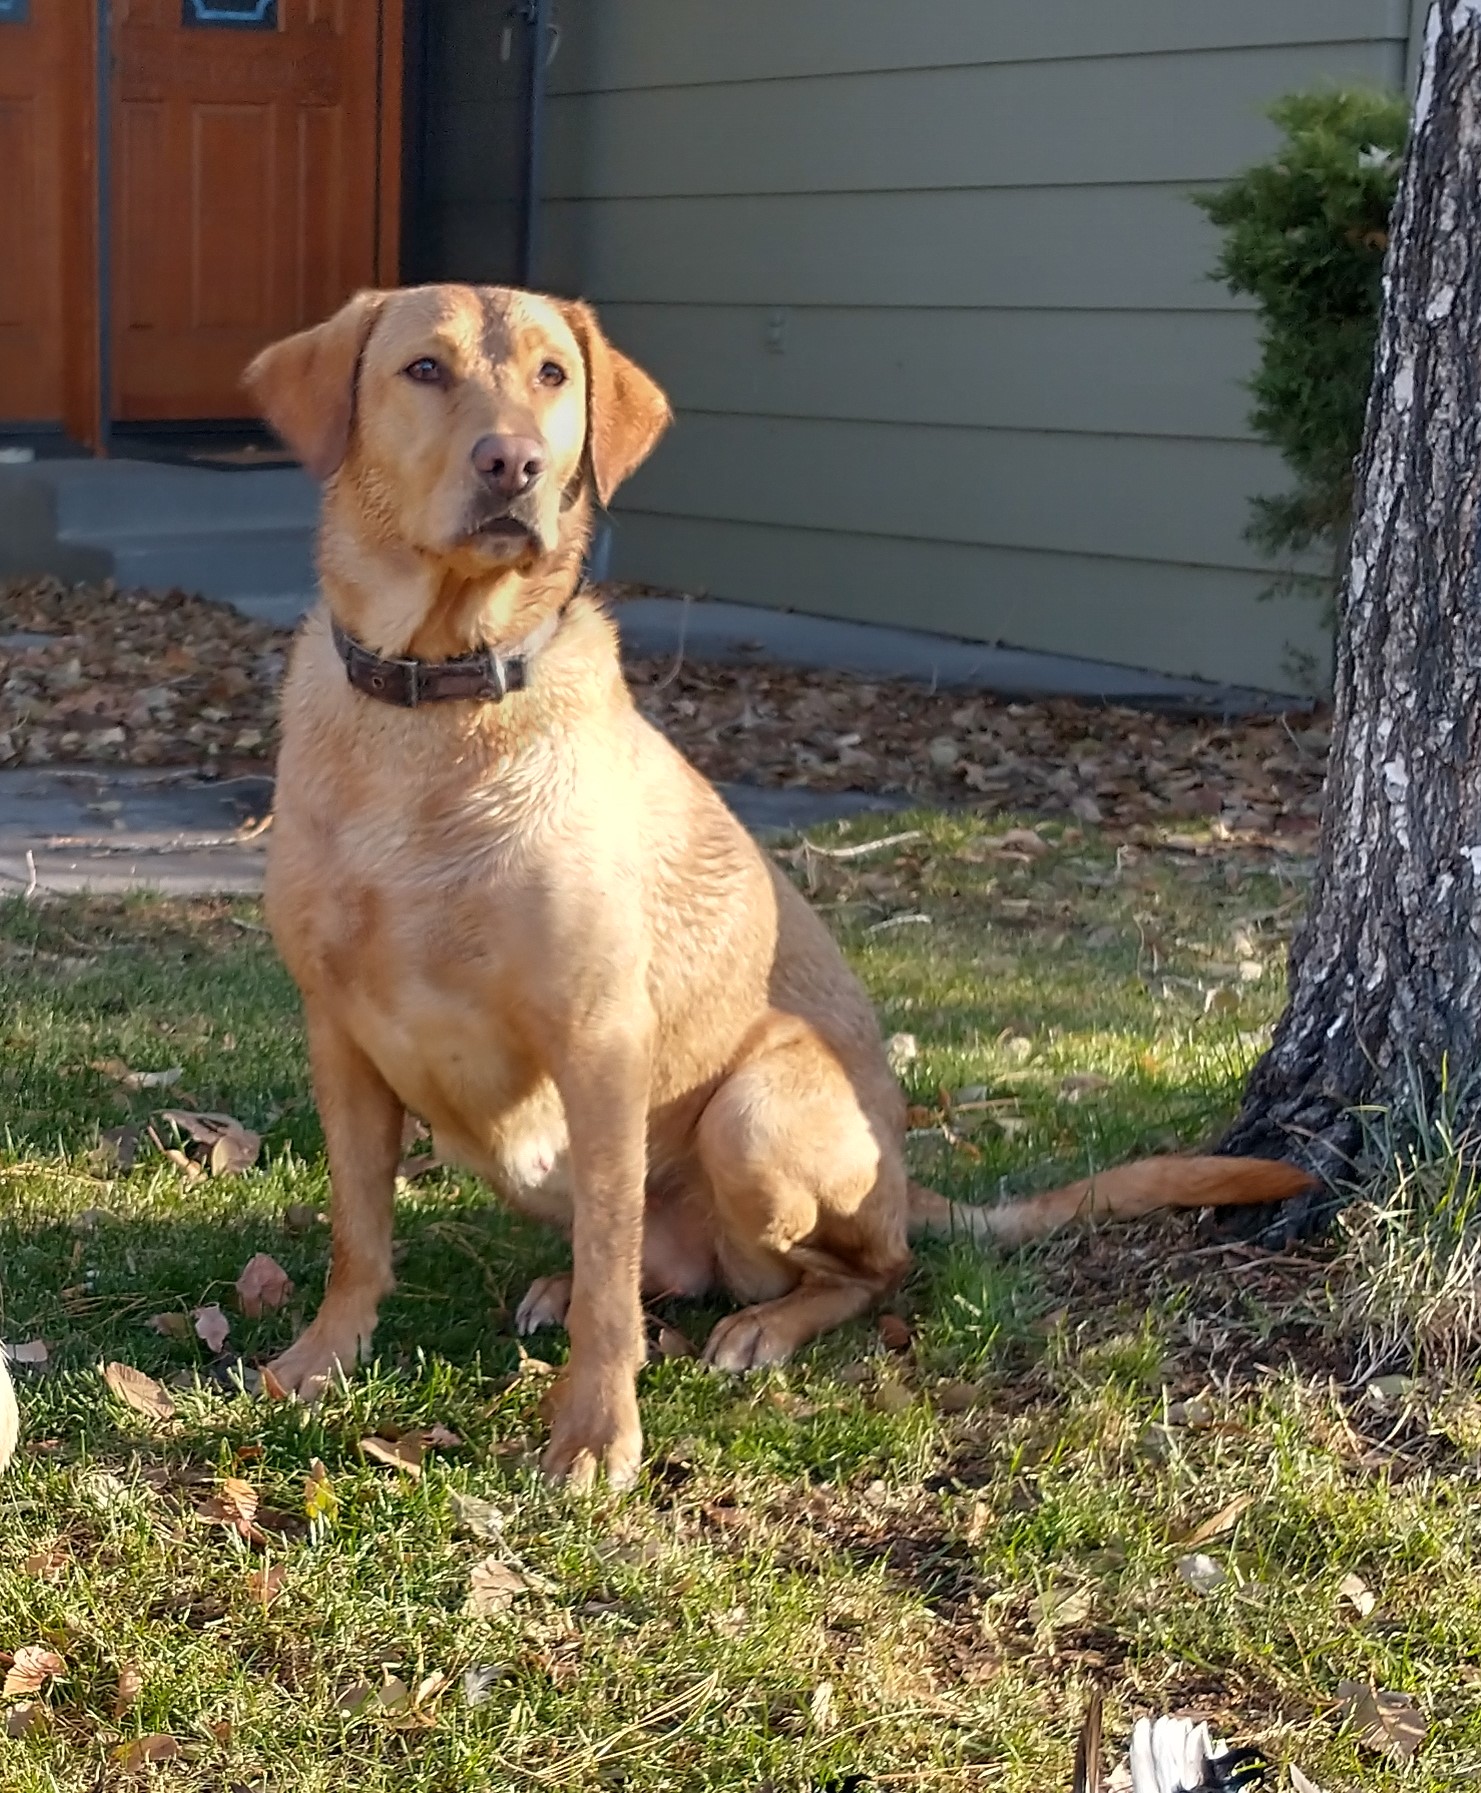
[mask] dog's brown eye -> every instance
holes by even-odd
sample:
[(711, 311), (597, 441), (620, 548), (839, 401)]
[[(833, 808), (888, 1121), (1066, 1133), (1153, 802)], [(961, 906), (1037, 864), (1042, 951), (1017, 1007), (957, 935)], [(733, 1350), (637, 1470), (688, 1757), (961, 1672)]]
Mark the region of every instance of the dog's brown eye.
[(564, 384), (567, 378), (565, 370), (560, 366), (552, 361), (547, 361), (540, 367), (538, 375), (539, 383), (551, 387), (558, 387)]
[(440, 363), (432, 357), (424, 356), (416, 359), (403, 370), (405, 376), (418, 383), (441, 385), (446, 383), (445, 371)]

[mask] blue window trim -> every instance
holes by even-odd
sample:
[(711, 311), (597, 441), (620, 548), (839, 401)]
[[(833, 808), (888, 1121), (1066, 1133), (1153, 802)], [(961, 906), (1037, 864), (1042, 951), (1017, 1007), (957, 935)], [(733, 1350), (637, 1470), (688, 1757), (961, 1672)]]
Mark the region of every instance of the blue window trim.
[(182, 0), (182, 22), (187, 25), (208, 26), (234, 26), (240, 28), (277, 29), (277, 0)]
[(29, 0), (0, 0), (0, 23), (27, 23), (29, 18)]

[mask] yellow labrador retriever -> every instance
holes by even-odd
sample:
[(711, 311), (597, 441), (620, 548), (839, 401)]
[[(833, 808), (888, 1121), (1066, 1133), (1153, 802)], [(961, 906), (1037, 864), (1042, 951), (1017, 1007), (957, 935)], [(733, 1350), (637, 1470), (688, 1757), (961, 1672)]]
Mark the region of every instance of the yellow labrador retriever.
[(329, 321), (264, 350), (245, 376), (261, 412), (324, 485), (319, 561), (324, 601), (299, 634), (283, 698), (283, 740), (266, 899), (273, 936), (300, 987), (332, 1181), (332, 1266), (318, 1316), (272, 1369), (285, 1388), (309, 1395), (366, 1349), (392, 1278), (392, 1192), (406, 1113), (426, 1119), (441, 1154), (477, 1171), (512, 1205), (569, 1233), (573, 1271), (535, 1283), (517, 1312), (521, 1330), (565, 1323), (571, 1341), (544, 1466), (553, 1478), (631, 1484), (642, 1453), (634, 1374), (643, 1358), (642, 1293), (696, 1296), (718, 1282), (746, 1306), (718, 1324), (704, 1354), (720, 1370), (772, 1364), (871, 1304), (905, 1272), (911, 1222), (1016, 1243), (1083, 1214), (1140, 1214), (1160, 1205), (1272, 1200), (1309, 1186), (1291, 1166), (1220, 1159), (1151, 1161), (1009, 1207), (959, 1209), (908, 1182), (902, 1151), (904, 1106), (867, 999), (822, 924), (696, 772), (638, 713), (620, 670), (616, 629), (578, 578), (593, 513), (652, 450), (671, 417), (660, 388), (606, 341), (588, 306), (510, 289), (446, 286), (361, 294)]

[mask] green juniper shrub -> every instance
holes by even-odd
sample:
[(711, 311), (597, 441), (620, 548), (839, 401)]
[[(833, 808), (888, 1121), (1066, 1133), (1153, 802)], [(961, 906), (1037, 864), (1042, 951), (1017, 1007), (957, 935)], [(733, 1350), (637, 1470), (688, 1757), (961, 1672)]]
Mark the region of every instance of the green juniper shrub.
[[(1353, 465), (1360, 446), (1379, 313), (1383, 256), (1407, 131), (1408, 104), (1404, 94), (1383, 91), (1331, 90), (1287, 95), (1269, 110), (1283, 137), (1277, 153), (1218, 190), (1194, 200), (1224, 234), (1215, 274), (1235, 293), (1255, 297), (1261, 314), (1261, 359), (1252, 381), (1252, 427), (1281, 452), (1296, 482), (1290, 493), (1255, 498), (1248, 538), (1270, 556), (1326, 548), (1340, 568), (1353, 496)], [(1277, 586), (1312, 585), (1329, 594), (1332, 580), (1294, 574)]]

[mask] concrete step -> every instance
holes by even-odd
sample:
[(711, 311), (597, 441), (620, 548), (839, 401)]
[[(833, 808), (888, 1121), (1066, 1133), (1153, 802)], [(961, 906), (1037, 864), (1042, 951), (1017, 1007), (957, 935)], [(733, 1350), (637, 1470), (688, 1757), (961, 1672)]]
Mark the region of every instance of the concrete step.
[(116, 535), (110, 538), (115, 579), (120, 585), (184, 590), (235, 603), (242, 597), (292, 599), (300, 611), (307, 606), (315, 584), (312, 531), (301, 527), (236, 527), (163, 534)]
[(318, 499), (316, 484), (296, 468), (276, 468), (234, 472), (117, 459), (37, 462), (23, 468), (0, 468), (0, 573), (55, 572), (71, 577), (115, 579), (120, 585), (177, 588), (235, 604), (264, 619), (289, 626), (311, 602), (315, 584), (313, 551)]
[(39, 464), (32, 471), (50, 482), (56, 494), (58, 530), (62, 540), (104, 542), (135, 536), (155, 536), (259, 528), (313, 530), (319, 497), (314, 482), (298, 469), (282, 468), (229, 472), (144, 462), (110, 461), (77, 461)]

